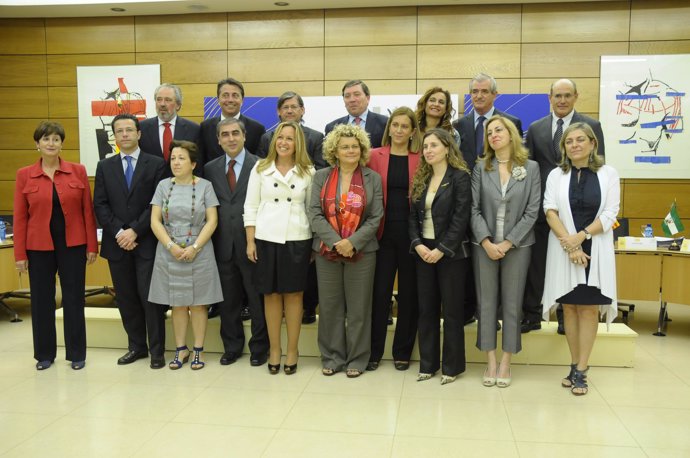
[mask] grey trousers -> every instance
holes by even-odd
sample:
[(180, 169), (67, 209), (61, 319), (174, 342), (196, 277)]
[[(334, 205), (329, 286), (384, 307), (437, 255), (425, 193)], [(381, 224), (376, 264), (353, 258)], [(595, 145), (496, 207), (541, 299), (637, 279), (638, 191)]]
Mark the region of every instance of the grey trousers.
[(376, 252), (366, 252), (359, 261), (352, 263), (330, 261), (316, 254), (316, 265), (319, 295), (319, 310), (318, 341), (323, 367), (339, 371), (350, 369), (365, 370), (370, 357), (371, 341), (372, 296), (376, 256)]
[(490, 259), (483, 248), (479, 245), (473, 245), (473, 261), (478, 302), (480, 310), (479, 317), (479, 330), (477, 334), (477, 348), (482, 351), (488, 351), (495, 350), (497, 346), (497, 336), (496, 325), (498, 305), (502, 305), (502, 351), (512, 353), (518, 353), (521, 349), (521, 340), (520, 321), (525, 283), (531, 257), (531, 247), (514, 248), (508, 251), (505, 257), (496, 261)]

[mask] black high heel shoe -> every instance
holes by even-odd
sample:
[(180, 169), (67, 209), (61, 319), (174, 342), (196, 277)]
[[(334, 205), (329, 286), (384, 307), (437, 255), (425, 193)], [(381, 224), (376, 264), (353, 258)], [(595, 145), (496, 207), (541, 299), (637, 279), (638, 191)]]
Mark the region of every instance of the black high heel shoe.
[(268, 370), (271, 375), (275, 375), (279, 373), (280, 369), (280, 363), (275, 365), (268, 363), (267, 366), (268, 366)]
[(297, 369), (297, 363), (290, 365), (285, 364), (284, 367), (284, 371), (286, 375), (292, 375), (296, 373)]

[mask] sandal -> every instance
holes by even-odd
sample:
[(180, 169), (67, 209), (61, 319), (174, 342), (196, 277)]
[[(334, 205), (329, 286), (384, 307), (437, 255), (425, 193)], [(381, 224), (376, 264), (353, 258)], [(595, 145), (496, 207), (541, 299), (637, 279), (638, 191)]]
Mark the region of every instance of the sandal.
[(203, 352), (204, 348), (202, 347), (193, 347), (194, 355), (194, 357), (190, 366), (192, 370), (199, 370), (204, 368), (205, 366), (205, 362), (200, 359), (201, 352)]
[(268, 366), (268, 370), (271, 375), (276, 375), (279, 373), (281, 365), (280, 364), (275, 364), (268, 363), (267, 366)]
[(322, 374), (325, 376), (333, 376), (337, 371), (334, 369), (326, 367), (322, 368)]
[(562, 387), (567, 388), (571, 388), (573, 384), (573, 379), (577, 364), (575, 363), (574, 363), (570, 365), (570, 371), (568, 375), (566, 377), (562, 379), (561, 383)]
[[(184, 364), (188, 362), (189, 358), (189, 350), (187, 346), (176, 347), (175, 358), (169, 363), (169, 368), (173, 370), (180, 369)], [(187, 351), (186, 355), (181, 361), (179, 358), (180, 352)]]
[(574, 375), (572, 380), (573, 384), (571, 388), (571, 393), (576, 396), (580, 396), (584, 395), (588, 393), (587, 374), (588, 368), (586, 370), (580, 371), (576, 369), (574, 371)]
[(363, 372), (362, 371), (357, 369), (349, 368), (346, 372), (346, 376), (349, 378), (356, 378), (362, 375)]
[(487, 387), (491, 387), (495, 386), (497, 381), (496, 372), (494, 372), (494, 376), (488, 376), (489, 370), (488, 366), (485, 370), (482, 381), (483, 386)]

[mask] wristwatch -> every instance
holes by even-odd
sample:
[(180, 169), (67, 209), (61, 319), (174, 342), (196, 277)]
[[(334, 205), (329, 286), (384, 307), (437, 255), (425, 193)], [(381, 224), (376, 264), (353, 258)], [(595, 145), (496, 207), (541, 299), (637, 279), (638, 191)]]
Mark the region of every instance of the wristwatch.
[(591, 240), (592, 236), (590, 232), (585, 228), (583, 231), (585, 235), (585, 239), (587, 240)]
[(201, 249), (201, 247), (199, 247), (198, 243), (194, 243), (192, 246), (193, 249), (198, 253)]

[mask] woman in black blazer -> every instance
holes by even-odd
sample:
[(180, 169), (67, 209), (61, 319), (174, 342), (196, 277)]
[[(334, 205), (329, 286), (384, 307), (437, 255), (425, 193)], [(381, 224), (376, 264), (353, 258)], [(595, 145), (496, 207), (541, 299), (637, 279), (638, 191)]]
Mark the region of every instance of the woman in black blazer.
[[(425, 132), (423, 143), (423, 155), (413, 181), (412, 202), (409, 223), (409, 234), (411, 241), (411, 249), (416, 253), (419, 308), (419, 335), (420, 369), (417, 381), (429, 380), (442, 367), (441, 385), (452, 382), (466, 369), (463, 318), (464, 288), (458, 286), (458, 280), (465, 277), (469, 264), (469, 227), (471, 203), (471, 181), (468, 169), (452, 136), (445, 130), (436, 128)], [(440, 335), (439, 320), (442, 312), (444, 322), (443, 361), (440, 365)]]

